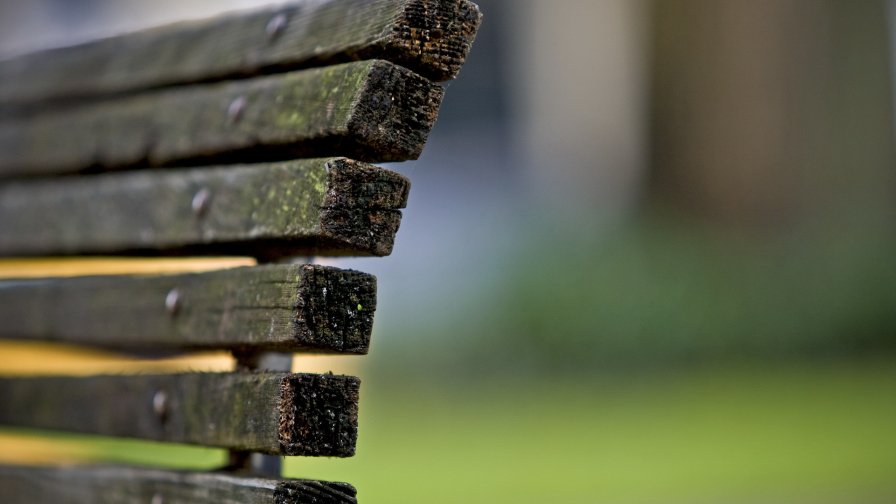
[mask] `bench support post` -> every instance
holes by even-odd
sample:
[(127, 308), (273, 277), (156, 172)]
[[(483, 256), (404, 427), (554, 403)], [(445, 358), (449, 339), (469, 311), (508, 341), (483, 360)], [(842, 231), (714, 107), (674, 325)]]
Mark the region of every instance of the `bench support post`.
[[(227, 470), (235, 472), (248, 472), (254, 475), (272, 477), (280, 477), (282, 473), (282, 460), (280, 456), (234, 450), (229, 451)], [(292, 354), (275, 352), (257, 352), (247, 353), (233, 352), (236, 359), (236, 367), (238, 371), (265, 371), (290, 372), (292, 367)]]

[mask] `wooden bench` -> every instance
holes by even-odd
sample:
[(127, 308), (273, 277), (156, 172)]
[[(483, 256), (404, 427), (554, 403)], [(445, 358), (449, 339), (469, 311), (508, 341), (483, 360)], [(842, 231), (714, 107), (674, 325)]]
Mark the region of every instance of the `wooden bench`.
[(0, 466), (0, 501), (6, 504), (45, 502), (167, 504), (173, 502), (318, 503), (355, 502), (355, 489), (348, 484), (280, 478), (280, 455), (348, 457), (356, 450), (359, 380), (350, 376), (289, 373), (292, 352), (366, 354), (376, 307), (376, 279), (365, 273), (291, 261), (297, 257), (390, 254), (410, 183), (400, 175), (367, 163), (416, 159), (437, 115), (444, 88), (434, 82), (455, 77), (473, 40), (482, 15), (468, 0), (310, 0), (282, 7), (175, 25), (0, 61), (0, 257), (251, 255), (262, 265), (198, 273), (0, 280), (0, 339), (55, 342), (150, 355), (226, 349), (237, 358), (234, 372), (127, 375), (0, 377), (0, 425), (133, 438), (225, 448), (230, 451), (230, 464), (214, 472), (195, 472), (111, 465), (64, 467)]

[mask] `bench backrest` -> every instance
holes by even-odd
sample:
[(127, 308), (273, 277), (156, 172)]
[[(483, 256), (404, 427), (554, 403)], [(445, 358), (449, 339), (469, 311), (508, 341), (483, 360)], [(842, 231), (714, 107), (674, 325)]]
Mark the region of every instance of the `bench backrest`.
[(289, 373), (292, 352), (365, 354), (368, 350), (376, 300), (376, 278), (356, 271), (283, 261), (298, 256), (390, 254), (410, 185), (405, 177), (367, 163), (416, 159), (436, 118), (444, 88), (434, 82), (454, 78), (464, 61), (482, 16), (468, 0), (309, 0), (282, 7), (169, 26), (0, 61), (0, 257), (212, 255), (252, 256), (263, 265), (200, 273), (0, 280), (0, 339), (59, 342), (153, 355), (219, 349), (233, 352), (238, 366), (233, 372), (131, 375), (0, 377), (0, 425), (119, 436), (230, 449), (230, 465), (218, 472), (187, 472), (120, 466), (41, 467), (0, 466), (0, 500), (6, 503), (61, 502), (355, 502), (355, 489), (346, 484), (280, 478), (276, 462), (256, 454), (351, 457), (357, 437), (359, 379), (348, 376)]

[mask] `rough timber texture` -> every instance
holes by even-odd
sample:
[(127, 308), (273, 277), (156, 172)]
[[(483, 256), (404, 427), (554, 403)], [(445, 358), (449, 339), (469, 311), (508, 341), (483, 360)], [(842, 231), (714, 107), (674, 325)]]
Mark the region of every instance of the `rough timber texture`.
[(0, 281), (0, 338), (39, 341), (53, 341), (118, 349), (155, 351), (201, 349), (229, 349), (243, 352), (266, 351), (305, 351), (335, 353), (367, 353), (376, 301), (376, 280), (373, 276), (354, 271), (311, 265), (267, 265), (196, 274), (134, 277), (122, 276), (13, 281)]
[(441, 87), (403, 68), (383, 61), (373, 60), (231, 82), (174, 88), (88, 104), (57, 108), (26, 117), (0, 116), (0, 177), (40, 175), (151, 165), (195, 164), (218, 160), (235, 161), (259, 161), (318, 156), (346, 156), (365, 161), (400, 161), (418, 157), (436, 117), (444, 91)]
[(243, 477), (219, 473), (188, 472), (117, 466), (81, 466), (60, 468), (46, 467), (21, 467), (0, 465), (0, 491), (4, 504), (32, 504), (36, 502), (78, 504), (137, 504), (158, 503), (199, 504), (357, 504), (356, 492), (353, 486), (344, 483), (291, 479), (275, 479)]
[(275, 256), (314, 255), (388, 255), (392, 248), (409, 188), (409, 181), (396, 173), (344, 158), (305, 160), (263, 165), (138, 172), (0, 183), (0, 255), (14, 256), (39, 255), (184, 252), (194, 253), (254, 255), (270, 259)]
[(121, 376), (0, 378), (0, 424), (4, 425), (191, 444), (284, 455), (348, 457), (354, 455), (357, 432), (359, 379), (350, 376), (275, 373), (195, 373), (191, 374)]
[(84, 97), (178, 84), (215, 80), (357, 60), (382, 59), (393, 61), (435, 81), (450, 79), (457, 74), (470, 48), (481, 19), (477, 6), (465, 0), (311, 0), (282, 7), (169, 26), (96, 41), (85, 44), (39, 52), (0, 62), (0, 102), (34, 102), (57, 98)]

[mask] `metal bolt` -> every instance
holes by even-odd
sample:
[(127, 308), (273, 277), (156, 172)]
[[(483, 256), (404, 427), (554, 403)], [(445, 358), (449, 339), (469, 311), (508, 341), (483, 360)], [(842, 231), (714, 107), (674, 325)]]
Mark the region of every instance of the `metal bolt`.
[(156, 493), (152, 496), (151, 503), (152, 504), (163, 504), (164, 501), (160, 493)]
[(165, 299), (165, 306), (168, 312), (173, 316), (179, 311), (181, 304), (180, 294), (176, 288), (169, 291)]
[(228, 107), (227, 112), (227, 116), (228, 122), (232, 124), (238, 122), (242, 116), (243, 111), (246, 105), (246, 100), (243, 96), (239, 96), (232, 101)]
[(206, 188), (203, 188), (195, 193), (191, 203), (192, 209), (197, 216), (201, 216), (204, 215), (208, 208), (211, 196), (211, 192)]
[(167, 395), (164, 391), (160, 390), (153, 395), (152, 404), (153, 410), (157, 416), (161, 417), (165, 417), (167, 413), (168, 407), (168, 400)]
[(270, 19), (266, 26), (266, 33), (269, 40), (274, 40), (282, 33), (286, 26), (288, 21), (286, 15), (281, 12)]

